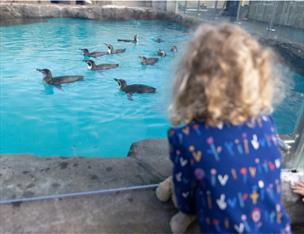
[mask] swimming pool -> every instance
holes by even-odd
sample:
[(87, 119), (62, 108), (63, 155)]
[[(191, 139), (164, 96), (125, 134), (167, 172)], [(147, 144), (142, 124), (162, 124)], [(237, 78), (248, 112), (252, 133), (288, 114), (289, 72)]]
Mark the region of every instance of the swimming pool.
[[(166, 115), (170, 86), (170, 82), (178, 55), (174, 55), (168, 50), (174, 44), (181, 48), (190, 35), (189, 31), (185, 28), (172, 22), (151, 20), (111, 22), (77, 19), (50, 19), (46, 22), (6, 27), (0, 27), (1, 38), (0, 75), (0, 124), (1, 130), (0, 153), (29, 153), (41, 156), (84, 156), (88, 157), (99, 156), (125, 156), (133, 142), (147, 138), (157, 138), (166, 136), (166, 129), (170, 126)], [(300, 75), (290, 73), (290, 78), (294, 83), (285, 102), (280, 105), (274, 115), (280, 133), (287, 133), (293, 130), (298, 113), (298, 106), (303, 102), (304, 80)], [(91, 50), (106, 51), (105, 43), (112, 43), (115, 48), (127, 48), (126, 53), (118, 55), (105, 56), (95, 59), (96, 63), (119, 63), (119, 68), (100, 72), (89, 71), (78, 48), (87, 48)], [(62, 86), (62, 90), (43, 84), (41, 75), (35, 68), (49, 68), (54, 76), (69, 75), (84, 75), (86, 80)], [(131, 102), (124, 93), (120, 92), (116, 83), (113, 78), (125, 79), (129, 84), (139, 83), (149, 85), (157, 88), (157, 93), (153, 94), (134, 95)], [(168, 56), (160, 59), (154, 66), (142, 66), (139, 62), (139, 55), (154, 57), (159, 48), (166, 49)], [(136, 45), (129, 43), (117, 42), (117, 38), (131, 38), (134, 34), (138, 34), (140, 42)], [(165, 42), (159, 43), (152, 40), (161, 37)]]

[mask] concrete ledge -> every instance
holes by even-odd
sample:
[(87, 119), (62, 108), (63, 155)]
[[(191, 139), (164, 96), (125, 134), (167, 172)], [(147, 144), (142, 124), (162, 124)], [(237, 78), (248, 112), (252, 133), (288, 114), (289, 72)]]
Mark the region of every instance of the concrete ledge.
[(121, 187), (126, 187), (136, 185), (152, 184), (157, 183), (165, 178), (171, 173), (171, 169), (167, 154), (168, 150), (166, 141), (157, 139), (139, 142), (132, 145), (132, 150), (129, 154), (129, 157), (121, 158), (95, 158), (69, 157), (36, 157), (32, 155), (0, 155), (0, 183), (3, 189), (0, 190), (0, 200), (54, 194), (58, 194)]
[[(77, 157), (67, 158), (60, 157), (44, 158), (35, 157), (31, 155), (0, 155), (0, 183), (3, 189), (0, 190), (0, 200), (53, 194), (59, 194), (110, 188), (126, 187), (136, 185), (142, 185), (158, 183), (168, 176), (171, 172), (171, 165), (167, 157), (168, 148), (166, 140), (158, 139), (152, 139), (133, 144), (129, 153), (129, 157), (123, 158), (81, 158)], [(171, 202), (162, 203), (157, 200), (154, 193), (154, 189), (124, 192), (42, 201), (23, 203), (12, 205), (0, 205), (0, 233), (16, 233), (20, 232), (43, 233), (161, 233), (170, 233), (169, 224), (170, 218), (177, 212)], [(200, 231), (195, 223), (188, 231), (192, 233)]]

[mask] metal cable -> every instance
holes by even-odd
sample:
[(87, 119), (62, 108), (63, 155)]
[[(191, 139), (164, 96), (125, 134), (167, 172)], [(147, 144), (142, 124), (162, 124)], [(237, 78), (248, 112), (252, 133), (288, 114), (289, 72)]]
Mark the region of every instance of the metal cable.
[(62, 194), (46, 195), (33, 197), (29, 198), (20, 198), (16, 199), (0, 200), (0, 205), (17, 203), (28, 202), (44, 200), (48, 200), (55, 199), (71, 197), (84, 196), (100, 194), (129, 191), (135, 190), (148, 189), (155, 188), (159, 185), (157, 184), (151, 184), (147, 185), (142, 185), (126, 187), (115, 188), (107, 189), (103, 189), (91, 191), (83, 192), (68, 193)]

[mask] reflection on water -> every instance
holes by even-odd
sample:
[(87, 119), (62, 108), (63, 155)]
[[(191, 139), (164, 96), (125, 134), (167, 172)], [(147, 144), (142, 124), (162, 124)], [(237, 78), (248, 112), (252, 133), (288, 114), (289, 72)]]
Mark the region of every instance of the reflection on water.
[(43, 88), (42, 93), (46, 94), (47, 95), (53, 95), (54, 93), (54, 86), (49, 85), (44, 83), (43, 85), (44, 89)]
[(16, 25), (31, 24), (36, 23), (47, 22), (47, 19), (43, 18), (12, 18), (10, 19), (1, 19), (0, 22), (0, 26), (9, 26)]

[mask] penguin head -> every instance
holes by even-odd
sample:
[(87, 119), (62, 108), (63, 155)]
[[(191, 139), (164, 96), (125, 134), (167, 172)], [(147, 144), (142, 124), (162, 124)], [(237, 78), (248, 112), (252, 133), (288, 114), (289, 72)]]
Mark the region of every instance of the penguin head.
[(127, 86), (127, 82), (126, 81), (122, 79), (118, 79), (114, 78), (114, 79), (118, 84), (120, 88), (123, 88)]
[(89, 50), (85, 48), (79, 50), (83, 51), (84, 54), (89, 53)]
[(50, 70), (45, 68), (43, 69), (39, 69), (37, 68), (36, 70), (42, 73), (44, 77), (48, 77), (52, 78), (52, 74)]
[(171, 48), (172, 53), (173, 52), (177, 52), (177, 48), (174, 44)]
[(111, 54), (114, 48), (113, 47), (111, 44), (106, 44), (105, 42), (105, 46), (106, 45), (108, 49), (108, 53)]
[(134, 35), (134, 41), (137, 42), (138, 42), (138, 36), (136, 35)]
[(161, 49), (160, 50), (159, 48), (158, 53), (160, 56), (165, 56), (165, 51)]
[(88, 69), (91, 70), (95, 64), (96, 63), (92, 60), (86, 60), (88, 61), (84, 61), (88, 64)]
[(146, 62), (147, 58), (144, 56), (139, 56), (139, 58), (140, 58), (142, 62)]

